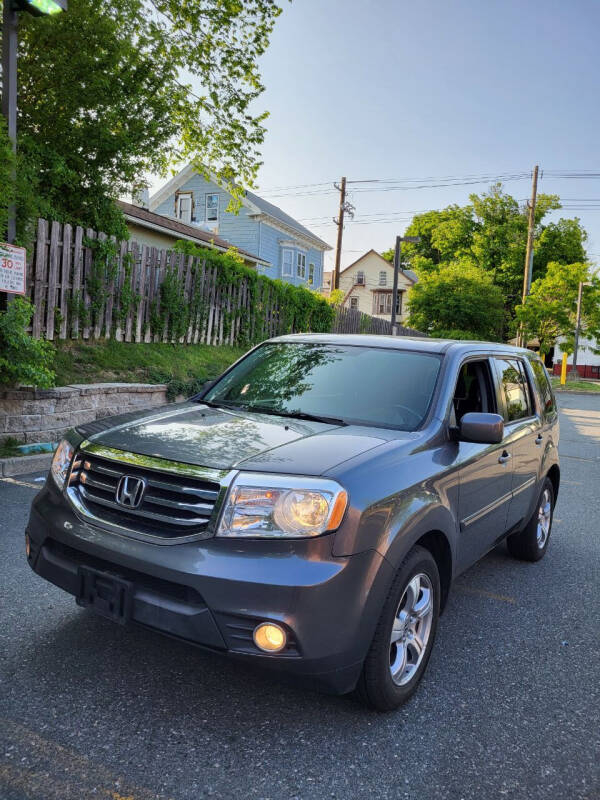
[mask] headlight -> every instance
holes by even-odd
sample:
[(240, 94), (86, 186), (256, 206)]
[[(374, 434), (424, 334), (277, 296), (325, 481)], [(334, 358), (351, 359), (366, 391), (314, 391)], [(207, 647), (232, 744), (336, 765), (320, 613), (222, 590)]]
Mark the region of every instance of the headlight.
[(347, 492), (333, 480), (287, 476), (272, 476), (255, 473), (240, 473), (231, 487), (216, 535), (226, 537), (313, 537), (339, 527), (346, 509), (348, 498)]
[(63, 489), (75, 451), (75, 449), (67, 440), (63, 439), (59, 444), (54, 454), (51, 466), (51, 473), (56, 483), (61, 490)]

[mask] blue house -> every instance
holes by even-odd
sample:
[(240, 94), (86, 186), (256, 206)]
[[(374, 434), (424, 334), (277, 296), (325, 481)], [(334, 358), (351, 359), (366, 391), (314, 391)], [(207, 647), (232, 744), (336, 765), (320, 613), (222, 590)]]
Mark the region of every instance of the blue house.
[(324, 252), (331, 249), (329, 245), (280, 209), (251, 192), (247, 191), (237, 214), (226, 210), (232, 195), (216, 182), (204, 178), (188, 165), (150, 198), (149, 205), (150, 211), (214, 233), (239, 248), (254, 255), (263, 263), (257, 266), (258, 270), (269, 277), (316, 290), (322, 287)]

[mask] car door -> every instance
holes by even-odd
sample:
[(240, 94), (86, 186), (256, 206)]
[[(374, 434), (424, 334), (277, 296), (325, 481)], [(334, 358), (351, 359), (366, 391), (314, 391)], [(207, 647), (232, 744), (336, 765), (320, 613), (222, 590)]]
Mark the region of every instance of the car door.
[(512, 493), (507, 522), (507, 529), (519, 526), (530, 514), (537, 488), (543, 450), (544, 437), (540, 404), (530, 375), (523, 359), (515, 357), (498, 357), (494, 359), (499, 381), (505, 426), (506, 443), (512, 455), (513, 464), (511, 489)]
[[(461, 570), (473, 563), (493, 547), (506, 531), (508, 510), (512, 491), (512, 454), (511, 445), (506, 438), (498, 444), (483, 444), (458, 441), (459, 486), (458, 513), (461, 533), (459, 558)], [(488, 358), (464, 361), (456, 383), (454, 407), (458, 411), (456, 423), (460, 422), (460, 411), (481, 411), (500, 414), (497, 375)], [(463, 386), (466, 382), (465, 365), (477, 377), (479, 384), (479, 394), (473, 390), (473, 384)], [(467, 405), (461, 400), (463, 396), (471, 398)]]

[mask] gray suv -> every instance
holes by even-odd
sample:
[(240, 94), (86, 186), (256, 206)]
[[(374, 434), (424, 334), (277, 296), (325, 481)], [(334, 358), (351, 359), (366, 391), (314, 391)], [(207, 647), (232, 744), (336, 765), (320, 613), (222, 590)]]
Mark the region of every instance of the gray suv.
[(46, 485), (34, 500), (25, 540), (28, 562), (39, 575), (74, 595), (78, 603), (121, 624), (134, 622), (214, 651), (308, 679), (315, 685), (341, 694), (354, 690), (371, 708), (393, 710), (413, 693), (425, 669), (452, 580), (504, 539), (514, 557), (536, 562), (547, 550), (559, 484), (557, 409), (547, 373), (535, 353), (498, 344), (354, 335), (291, 335), (272, 339), (253, 349), (199, 395), (182, 404), (97, 421), (71, 430), (57, 449)]

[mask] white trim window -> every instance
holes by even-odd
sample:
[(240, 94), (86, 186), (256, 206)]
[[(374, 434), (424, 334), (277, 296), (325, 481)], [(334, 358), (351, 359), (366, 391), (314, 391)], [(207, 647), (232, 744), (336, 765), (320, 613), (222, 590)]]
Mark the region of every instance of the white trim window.
[(286, 276), (291, 277), (293, 273), (293, 251), (289, 249), (282, 249), (282, 276)]
[(297, 277), (304, 279), (306, 278), (306, 254), (301, 252), (297, 252)]
[(176, 218), (187, 224), (191, 224), (192, 218), (193, 200), (193, 196), (192, 192), (184, 192), (176, 194)]
[(355, 285), (359, 285), (363, 286), (366, 284), (364, 271), (360, 270), (356, 273)]
[(313, 263), (309, 263), (308, 279), (308, 283), (310, 286), (314, 285), (315, 279), (315, 264)]
[(350, 309), (354, 310), (358, 310), (359, 306), (359, 298), (357, 297), (351, 297), (350, 300)]
[(387, 315), (391, 314), (392, 304), (392, 292), (375, 292), (375, 313), (378, 315)]
[(387, 286), (387, 271), (383, 270), (379, 272), (379, 286), (383, 287)]
[(219, 212), (219, 195), (215, 193), (206, 194), (205, 198), (206, 212), (206, 222), (218, 222)]

